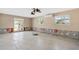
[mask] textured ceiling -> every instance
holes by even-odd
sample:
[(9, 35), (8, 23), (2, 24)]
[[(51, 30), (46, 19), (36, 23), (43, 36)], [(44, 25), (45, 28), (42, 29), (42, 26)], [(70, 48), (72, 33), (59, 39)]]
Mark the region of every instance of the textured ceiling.
[(71, 10), (73, 8), (38, 8), (43, 12), (41, 13), (36, 13), (35, 15), (31, 15), (32, 8), (0, 8), (0, 13), (8, 14), (13, 15), (26, 17), (33, 17), (42, 16), (48, 14), (55, 13), (68, 10)]

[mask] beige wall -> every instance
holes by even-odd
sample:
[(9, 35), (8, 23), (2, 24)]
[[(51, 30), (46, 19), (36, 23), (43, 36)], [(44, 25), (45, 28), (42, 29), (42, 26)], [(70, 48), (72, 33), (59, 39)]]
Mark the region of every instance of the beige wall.
[(0, 28), (13, 28), (13, 16), (7, 15), (5, 15), (1, 14), (0, 17)]
[(40, 19), (37, 18), (33, 19), (33, 27), (42, 28), (55, 29), (64, 30), (75, 31), (79, 31), (79, 9), (73, 9), (75, 10), (66, 11), (54, 14), (55, 15), (60, 15), (58, 16), (63, 15), (70, 15), (71, 19), (70, 20), (70, 24), (65, 24), (67, 25), (63, 24), (55, 24), (54, 17), (53, 15), (48, 15), (50, 16), (46, 15), (48, 16), (44, 16), (43, 20), (44, 18), (44, 23), (42, 24), (40, 23)]
[(14, 17), (23, 18), (24, 20), (24, 26), (27, 27), (31, 27), (32, 26), (31, 23), (32, 23), (30, 18), (21, 17), (15, 16), (10, 15), (0, 14), (0, 28), (13, 28), (14, 26)]
[(24, 27), (32, 27), (32, 19), (28, 18), (24, 18)]
[(43, 19), (44, 23), (42, 24), (40, 23), (40, 19), (38, 18), (33, 19), (33, 27), (42, 28), (52, 28), (53, 24), (52, 21), (53, 23), (53, 19), (51, 15), (47, 16), (44, 16)]
[[(24, 18), (24, 26), (26, 27), (30, 27), (34, 26), (32, 27), (42, 28), (55, 29), (65, 30), (74, 31), (79, 31), (79, 9), (73, 9), (75, 10), (66, 11), (54, 14), (55, 15), (70, 15), (71, 19), (70, 20), (70, 24), (67, 25), (63, 24), (56, 25), (54, 19), (55, 18), (51, 15), (48, 15), (43, 17), (44, 23), (42, 24), (40, 23), (40, 19), (38, 17), (34, 19), (33, 18), (33, 22), (32, 24), (32, 19), (30, 18), (26, 18), (22, 17), (20, 18)], [(17, 16), (13, 16), (9, 15), (0, 14), (0, 28), (13, 28), (13, 23), (14, 17), (18, 17)]]

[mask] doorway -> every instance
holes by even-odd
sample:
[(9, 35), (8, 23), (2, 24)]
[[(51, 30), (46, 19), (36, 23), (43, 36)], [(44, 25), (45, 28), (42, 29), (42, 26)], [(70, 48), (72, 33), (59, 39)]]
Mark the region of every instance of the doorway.
[(24, 29), (24, 19), (20, 18), (14, 18), (14, 31), (23, 31)]

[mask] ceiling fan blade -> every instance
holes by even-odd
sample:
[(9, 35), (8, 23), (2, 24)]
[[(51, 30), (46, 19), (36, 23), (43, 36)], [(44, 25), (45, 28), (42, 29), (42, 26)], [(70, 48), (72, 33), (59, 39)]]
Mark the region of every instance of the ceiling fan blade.
[(40, 9), (37, 8), (36, 11), (40, 13), (41, 13)]
[(31, 12), (32, 15), (35, 15), (35, 12)]

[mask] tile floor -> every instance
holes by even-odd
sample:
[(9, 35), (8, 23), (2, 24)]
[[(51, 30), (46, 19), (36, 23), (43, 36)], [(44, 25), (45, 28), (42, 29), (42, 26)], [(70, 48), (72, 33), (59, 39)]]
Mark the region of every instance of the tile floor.
[(4, 34), (0, 34), (0, 50), (78, 50), (79, 48), (79, 40), (71, 39), (64, 37), (49, 35), (51, 34), (38, 33), (38, 36), (36, 36), (32, 35), (36, 32), (30, 31), (26, 31), (28, 32), (20, 32), (12, 33)]

